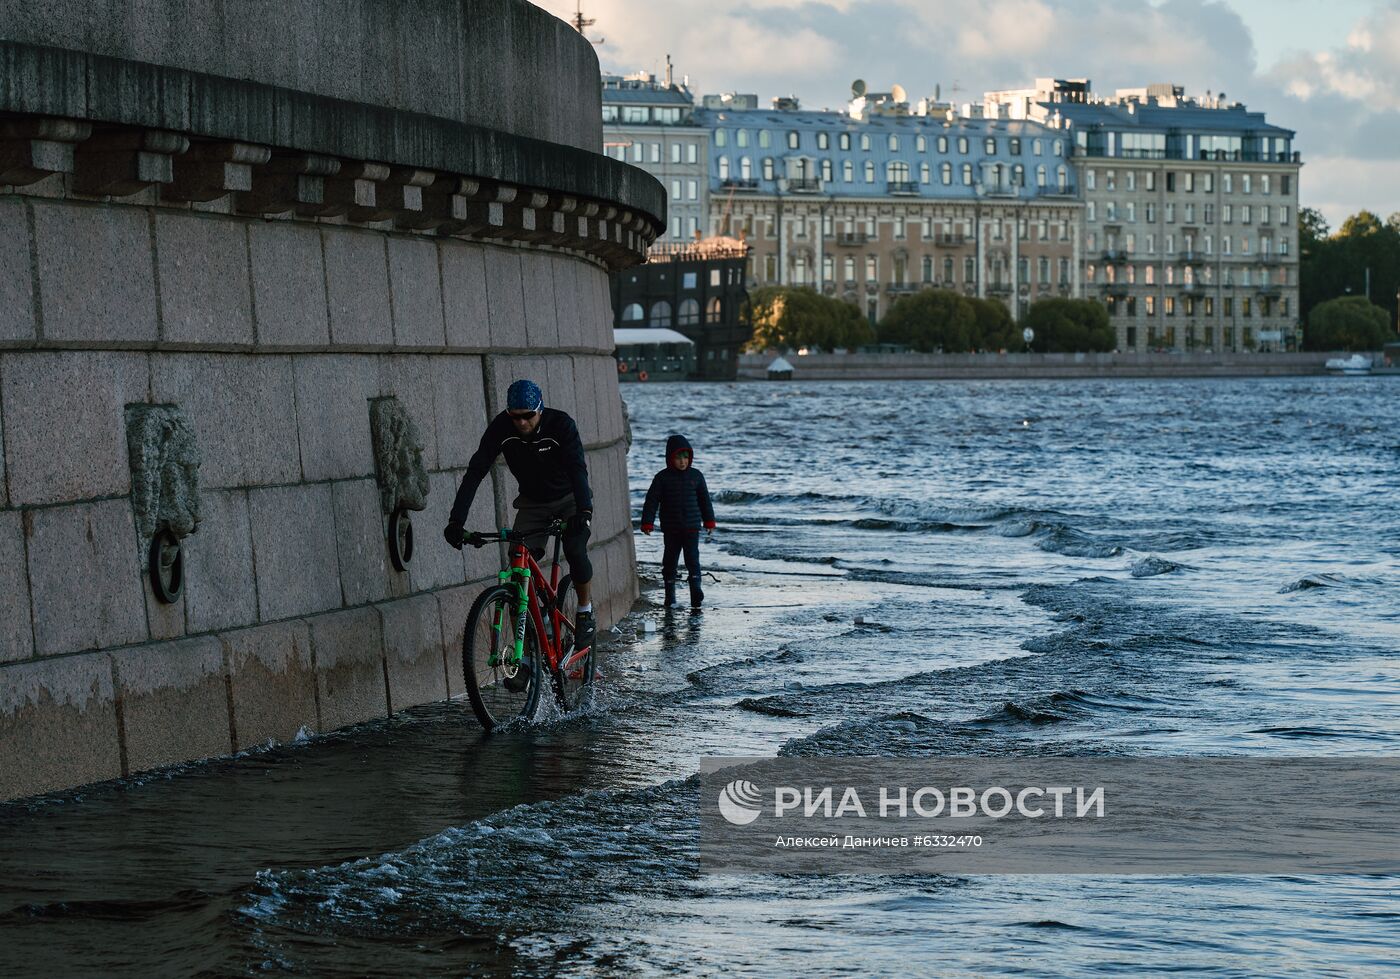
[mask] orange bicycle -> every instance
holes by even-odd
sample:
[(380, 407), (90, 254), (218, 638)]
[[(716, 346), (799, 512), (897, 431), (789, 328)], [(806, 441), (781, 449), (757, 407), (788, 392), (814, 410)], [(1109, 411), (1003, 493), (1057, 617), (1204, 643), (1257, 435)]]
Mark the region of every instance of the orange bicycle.
[(466, 687), (474, 713), (488, 731), (516, 717), (533, 718), (547, 677), (559, 707), (566, 713), (582, 706), (594, 680), (594, 644), (581, 650), (574, 649), (574, 627), (578, 601), (569, 575), (559, 578), (559, 559), (564, 528), (563, 520), (553, 522), (546, 532), (553, 541), (552, 565), (548, 581), (524, 542), (524, 535), (506, 528), (498, 532), (465, 534), (464, 541), (477, 548), (502, 541), (511, 544), (508, 567), (500, 572), (498, 584), (487, 589), (475, 601), (466, 620), (463, 643), (463, 665)]

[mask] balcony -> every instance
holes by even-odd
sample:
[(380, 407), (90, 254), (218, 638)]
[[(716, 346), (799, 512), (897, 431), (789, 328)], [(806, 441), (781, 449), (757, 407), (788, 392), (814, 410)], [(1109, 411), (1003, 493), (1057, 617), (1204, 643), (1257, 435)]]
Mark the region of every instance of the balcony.
[(1281, 295), (1283, 290), (1283, 286), (1276, 284), (1262, 284), (1256, 287), (1256, 291), (1259, 295), (1267, 297), (1277, 297)]
[(1256, 255), (1256, 262), (1261, 265), (1268, 266), (1276, 266), (1282, 263), (1284, 257), (1276, 253), (1268, 252)]
[(1013, 290), (1009, 283), (990, 283), (987, 287), (987, 294), (995, 296), (1009, 296)]
[(1177, 287), (1182, 293), (1192, 295), (1199, 294), (1205, 291), (1205, 284), (1198, 280), (1179, 283)]
[(1207, 256), (1197, 251), (1191, 250), (1178, 252), (1176, 258), (1176, 262), (1187, 265), (1199, 265), (1204, 264), (1207, 260)]
[(984, 184), (978, 183), (975, 188), (979, 196), (999, 198), (1016, 198), (1021, 196), (1021, 188), (1017, 185), (1005, 183), (999, 184)]
[(936, 247), (961, 247), (970, 244), (972, 239), (968, 235), (960, 234), (945, 233), (932, 236), (932, 240)]
[(866, 244), (869, 240), (869, 236), (863, 232), (848, 232), (838, 234), (836, 238), (836, 243), (840, 246), (861, 246)]
[(759, 181), (755, 179), (744, 179), (733, 178), (720, 180), (720, 187), (727, 189), (757, 189), (759, 185)]
[(891, 180), (887, 182), (887, 193), (894, 195), (917, 195), (919, 192), (919, 185), (914, 181), (907, 180), (903, 181)]
[(786, 182), (786, 188), (789, 193), (819, 193), (821, 190), (821, 181), (817, 178), (788, 178)]
[(1127, 253), (1121, 250), (1106, 249), (1101, 254), (1101, 261), (1110, 264), (1118, 264), (1125, 263), (1128, 259)]
[(1099, 287), (1103, 295), (1125, 297), (1130, 294), (1130, 288), (1127, 283), (1119, 282), (1101, 283)]
[(907, 282), (902, 283), (889, 283), (886, 288), (887, 292), (892, 295), (902, 295), (916, 293), (922, 289), (923, 285), (919, 283)]

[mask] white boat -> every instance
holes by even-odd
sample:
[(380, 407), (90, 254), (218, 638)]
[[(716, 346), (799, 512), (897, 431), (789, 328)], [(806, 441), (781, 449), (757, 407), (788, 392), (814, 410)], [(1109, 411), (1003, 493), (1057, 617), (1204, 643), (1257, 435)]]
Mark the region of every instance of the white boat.
[(1336, 358), (1327, 360), (1324, 367), (1330, 372), (1352, 376), (1369, 375), (1372, 369), (1372, 360), (1361, 354), (1353, 354), (1349, 359)]

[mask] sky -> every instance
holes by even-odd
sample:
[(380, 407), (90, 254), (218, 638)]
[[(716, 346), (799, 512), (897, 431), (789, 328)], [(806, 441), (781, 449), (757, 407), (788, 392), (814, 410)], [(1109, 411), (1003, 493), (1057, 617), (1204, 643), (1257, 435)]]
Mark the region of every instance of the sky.
[[(668, 52), (679, 76), (688, 75), (696, 94), (726, 91), (757, 92), (763, 105), (774, 95), (797, 95), (805, 108), (844, 107), (854, 78), (864, 78), (872, 91), (886, 91), (897, 81), (916, 99), (940, 87), (944, 98), (969, 101), (987, 90), (1026, 87), (1037, 77), (1089, 77), (1099, 95), (1160, 81), (1184, 85), (1189, 94), (1224, 93), (1297, 133), (1294, 145), (1303, 155), (1299, 204), (1321, 210), (1333, 227), (1363, 208), (1385, 217), (1400, 210), (1400, 0), (582, 0), (603, 69), (627, 72), (644, 69), (661, 73)], [(577, 0), (534, 0), (559, 17), (572, 17)]]

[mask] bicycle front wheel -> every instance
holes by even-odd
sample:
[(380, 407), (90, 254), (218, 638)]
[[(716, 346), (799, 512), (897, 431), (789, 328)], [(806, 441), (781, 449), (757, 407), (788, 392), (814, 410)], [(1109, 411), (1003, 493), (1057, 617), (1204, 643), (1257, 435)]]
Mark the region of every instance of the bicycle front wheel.
[(519, 661), (515, 661), (515, 641), (519, 593), (511, 586), (498, 585), (484, 591), (472, 606), (465, 625), (462, 654), (465, 683), (473, 711), (487, 732), (516, 717), (532, 718), (536, 710), (541, 684), (540, 643), (527, 613), (525, 623), (524, 655)]
[(566, 575), (559, 584), (555, 607), (562, 613), (561, 632), (558, 645), (560, 656), (559, 667), (553, 672), (556, 697), (564, 712), (571, 712), (585, 706), (594, 680), (596, 641), (584, 651), (574, 649), (574, 624), (577, 616), (578, 598), (570, 576)]

